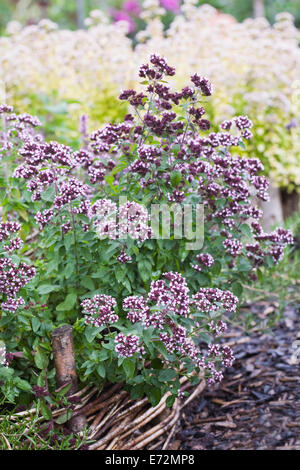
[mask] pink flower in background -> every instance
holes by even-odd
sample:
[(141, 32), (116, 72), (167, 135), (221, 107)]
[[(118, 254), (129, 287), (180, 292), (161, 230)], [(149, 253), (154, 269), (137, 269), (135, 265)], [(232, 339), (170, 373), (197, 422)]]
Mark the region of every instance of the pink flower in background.
[(130, 31), (130, 33), (134, 31), (136, 26), (134, 21), (131, 17), (126, 11), (120, 10), (112, 10), (111, 12), (112, 18), (113, 18), (115, 22), (124, 21), (128, 23), (129, 33)]
[(126, 12), (131, 14), (135, 16), (139, 16), (140, 12), (141, 12), (141, 8), (138, 1), (134, 0), (128, 0), (123, 3), (123, 10)]
[(180, 0), (160, 0), (161, 5), (167, 10), (171, 11), (175, 13), (179, 11), (180, 7)]

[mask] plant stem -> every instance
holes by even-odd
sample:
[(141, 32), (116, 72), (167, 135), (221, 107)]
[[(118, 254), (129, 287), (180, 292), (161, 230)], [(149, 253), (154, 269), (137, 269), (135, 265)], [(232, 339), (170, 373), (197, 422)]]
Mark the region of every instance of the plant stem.
[(72, 221), (73, 234), (74, 240), (74, 249), (75, 257), (76, 275), (76, 288), (80, 287), (79, 286), (78, 282), (79, 280), (79, 267), (78, 248), (77, 237), (76, 230), (74, 214), (72, 210), (72, 206), (71, 205), (70, 209)]

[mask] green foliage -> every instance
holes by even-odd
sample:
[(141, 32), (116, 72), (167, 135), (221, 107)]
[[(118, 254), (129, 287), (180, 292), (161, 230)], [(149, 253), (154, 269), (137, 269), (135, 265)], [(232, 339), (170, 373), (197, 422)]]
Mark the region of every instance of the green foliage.
[(41, 417), (38, 410), (25, 417), (14, 412), (7, 413), (0, 412), (0, 450), (77, 450), (88, 443), (86, 436), (86, 430), (80, 435), (71, 434), (67, 435), (57, 426), (51, 430), (46, 430), (46, 426), (41, 426)]
[[(22, 125), (24, 117), (2, 120), (2, 131), (10, 144), (3, 148), (2, 205), (4, 219), (8, 218), (12, 209), (19, 220), (25, 221), (24, 245), (17, 255), (5, 251), (5, 239), (1, 256), (10, 260), (17, 270), (22, 261), (35, 266), (37, 275), (19, 290), (26, 304), (16, 312), (2, 307), (8, 299), (6, 292), (1, 293), (0, 337), (12, 357), (7, 364), (0, 365), (0, 385), (3, 402), (30, 404), (37, 387), (46, 389), (39, 401), (40, 412), (46, 420), (51, 420), (51, 407), (68, 398), (55, 395), (55, 374), (51, 346), (51, 334), (54, 329), (65, 324), (73, 324), (77, 368), (80, 383), (94, 384), (100, 389), (108, 383), (123, 383), (133, 399), (146, 395), (154, 407), (168, 390), (173, 397), (167, 400), (170, 407), (180, 391), (180, 378), (184, 376), (191, 381), (200, 370), (200, 354), (209, 380), (213, 375), (212, 364), (222, 365), (222, 357), (212, 354), (204, 354), (198, 347), (199, 340), (211, 345), (215, 340), (213, 325), (218, 325), (234, 311), (238, 300), (230, 292), (226, 292), (227, 308), (219, 295), (225, 287), (239, 297), (243, 294), (243, 287), (256, 272), (265, 273), (276, 261), (276, 250), (284, 247), (289, 236), (285, 231), (260, 240), (249, 219), (256, 211), (247, 188), (251, 186), (251, 195), (259, 194), (260, 185), (265, 183), (264, 178), (253, 179), (260, 166), (260, 161), (230, 158), (229, 148), (243, 140), (234, 138), (228, 132), (226, 148), (204, 139), (198, 149), (199, 138), (204, 138), (203, 120), (190, 122), (196, 106), (204, 104), (203, 94), (208, 95), (199, 85), (195, 85), (193, 93), (182, 94), (173, 114), (166, 114), (151, 90), (134, 107), (136, 115), (120, 125), (111, 125), (94, 133), (79, 152), (54, 142), (43, 141), (31, 126)], [(203, 245), (195, 250), (187, 248), (188, 234), (178, 239), (172, 230), (166, 239), (143, 235), (143, 223), (139, 221), (135, 232), (119, 238), (101, 237), (100, 228), (107, 235), (108, 219), (101, 220), (101, 208), (117, 204), (121, 195), (143, 215), (156, 204), (167, 205), (179, 195), (181, 203), (193, 205), (205, 202), (206, 210), (203, 231)], [(113, 297), (116, 320), (97, 323), (103, 313), (100, 306), (95, 318), (83, 313), (82, 302), (99, 295)], [(131, 321), (123, 301), (133, 295), (147, 300), (152, 323), (145, 325), (142, 320)], [(179, 285), (170, 305), (168, 297), (151, 302), (149, 294), (156, 280), (168, 293), (171, 283), (164, 273), (177, 276)], [(206, 293), (210, 308), (188, 299), (188, 312), (178, 307), (182, 301), (181, 288), (189, 287), (189, 296)], [(116, 345), (119, 334), (138, 339), (139, 349), (128, 354), (118, 352)], [(179, 340), (170, 348), (167, 342), (178, 330), (184, 333), (186, 350), (179, 349), (183, 343)], [(251, 258), (246, 244), (259, 240), (260, 255)], [(199, 250), (213, 258), (213, 265), (198, 263)], [(234, 241), (240, 248), (232, 255), (224, 243)], [(145, 154), (148, 165), (141, 175), (138, 164), (144, 164)], [(151, 85), (158, 87), (166, 81), (154, 78)], [(201, 232), (193, 218), (190, 225)], [(124, 254), (130, 258), (123, 262), (118, 258)], [(150, 123), (154, 121), (160, 123), (158, 129)], [(162, 327), (154, 321), (161, 317)], [(252, 125), (247, 117), (245, 127)], [(169, 219), (175, 223), (174, 212)], [(196, 351), (196, 356), (185, 351)], [(211, 85), (206, 81), (204, 90)]]

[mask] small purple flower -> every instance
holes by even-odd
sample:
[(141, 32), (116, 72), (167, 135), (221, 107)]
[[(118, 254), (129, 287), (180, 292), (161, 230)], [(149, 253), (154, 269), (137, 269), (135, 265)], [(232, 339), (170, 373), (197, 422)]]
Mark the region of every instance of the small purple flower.
[(252, 128), (253, 125), (251, 121), (248, 117), (249, 116), (239, 116), (233, 118), (233, 121), (239, 130), (242, 130)]
[(22, 297), (16, 298), (12, 298), (8, 297), (6, 301), (1, 304), (1, 309), (5, 311), (15, 312), (21, 307), (25, 305), (25, 302), (23, 298)]
[(139, 352), (140, 353), (144, 353), (144, 349), (139, 344), (139, 340), (138, 336), (134, 335), (125, 335), (121, 331), (115, 338), (115, 344), (116, 342), (115, 350), (118, 354), (118, 357), (130, 357)]
[(32, 387), (35, 397), (37, 398), (49, 396), (49, 392), (46, 387), (44, 387), (35, 385)]
[(81, 306), (83, 307), (83, 312), (85, 316), (85, 323), (88, 325), (92, 325), (96, 327), (100, 327), (107, 324), (112, 324), (118, 322), (118, 315), (115, 314), (116, 300), (112, 297), (108, 295), (100, 294), (102, 295), (96, 295), (90, 299), (86, 299), (81, 302)]
[(173, 12), (174, 13), (178, 13), (180, 9), (180, 0), (160, 0), (160, 2), (163, 8), (165, 8), (165, 9)]
[(12, 113), (13, 111), (13, 107), (6, 104), (1, 104), (0, 107), (0, 114), (8, 113)]
[(123, 4), (123, 10), (135, 16), (139, 16), (140, 12), (141, 12), (141, 8), (137, 0), (126, 0)]
[(241, 242), (239, 240), (231, 238), (227, 238), (223, 243), (223, 245), (225, 249), (225, 251), (233, 257), (235, 257), (239, 255), (241, 253), (243, 246)]
[(117, 261), (122, 262), (120, 263), (125, 264), (131, 261), (132, 259), (126, 252), (122, 251), (117, 257)]
[(9, 244), (4, 246), (4, 249), (8, 252), (12, 252), (17, 250), (20, 249), (23, 243), (21, 239), (18, 237), (17, 237), (13, 239), (9, 242)]
[(111, 15), (116, 23), (117, 22), (123, 21), (127, 23), (128, 25), (128, 32), (131, 33), (135, 30), (136, 26), (135, 22), (134, 21), (128, 12), (123, 10), (117, 10), (113, 9), (112, 11), (111, 9)]
[(208, 253), (204, 253), (206, 254), (198, 254), (196, 258), (200, 265), (193, 265), (193, 268), (199, 271), (199, 272), (202, 271), (202, 267), (204, 266), (208, 268), (210, 268), (214, 263), (214, 258)]
[(213, 91), (213, 88), (211, 83), (207, 78), (199, 76), (196, 72), (195, 74), (191, 76), (191, 80), (197, 88), (199, 88), (201, 92), (202, 92), (204, 96), (208, 96), (212, 95)]

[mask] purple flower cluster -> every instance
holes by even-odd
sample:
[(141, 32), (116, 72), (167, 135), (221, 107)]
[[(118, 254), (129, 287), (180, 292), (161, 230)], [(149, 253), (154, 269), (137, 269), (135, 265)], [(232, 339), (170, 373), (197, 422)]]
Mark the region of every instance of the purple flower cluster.
[(145, 352), (143, 346), (140, 346), (139, 341), (140, 343), (139, 337), (135, 335), (125, 335), (125, 334), (121, 332), (115, 338), (115, 350), (118, 354), (118, 358), (124, 357), (124, 358), (133, 356), (135, 353), (144, 354)]
[(11, 297), (7, 297), (7, 300), (1, 304), (1, 309), (5, 311), (15, 312), (21, 307), (25, 305), (25, 302), (23, 298), (22, 297), (16, 298)]
[(147, 327), (152, 326), (161, 330), (168, 323), (170, 314), (175, 314), (181, 316), (187, 316), (189, 312), (189, 298), (188, 294), (189, 290), (185, 280), (179, 273), (170, 272), (163, 275), (166, 280), (152, 281), (149, 292), (145, 300), (144, 297), (132, 296), (123, 300), (123, 309), (128, 311), (127, 316), (132, 323), (141, 322)]
[(58, 186), (59, 190), (59, 196), (56, 196), (54, 202), (54, 208), (59, 210), (61, 208), (72, 201), (81, 197), (82, 196), (86, 196), (88, 192), (88, 187), (76, 178), (71, 178), (67, 181), (64, 181)]
[[(14, 222), (8, 221), (0, 223), (0, 240), (4, 249), (7, 253), (7, 257), (0, 257), (0, 292), (2, 295), (2, 302), (1, 307), (3, 311), (15, 312), (20, 307), (24, 305), (24, 300), (20, 297), (16, 297), (20, 289), (24, 287), (35, 275), (35, 269), (32, 267), (22, 262), (18, 264), (15, 263), (10, 259), (9, 254), (19, 249), (22, 244), (22, 240), (18, 237), (13, 236), (21, 229), (20, 224)], [(8, 239), (9, 243), (5, 243)]]
[(123, 308), (127, 313), (127, 317), (131, 323), (141, 322), (146, 325), (148, 319), (151, 312), (146, 300), (142, 297), (135, 296), (131, 296), (123, 299)]
[(122, 252), (118, 255), (116, 259), (123, 264), (125, 264), (131, 261), (133, 259), (124, 251), (120, 251)]
[(195, 87), (200, 89), (204, 96), (208, 96), (212, 95), (213, 91), (213, 88), (211, 83), (207, 78), (199, 76), (196, 72), (191, 78), (191, 80), (195, 86)]
[(269, 193), (268, 195), (269, 184), (270, 184), (266, 177), (262, 176), (255, 176), (251, 178), (251, 182), (253, 185), (257, 190), (257, 197), (264, 201), (269, 201)]
[(54, 215), (54, 211), (51, 209), (47, 209), (42, 212), (38, 211), (35, 216), (35, 220), (39, 223), (41, 229), (48, 225), (48, 224)]
[(19, 249), (20, 249), (23, 243), (21, 239), (18, 237), (17, 237), (13, 239), (9, 242), (9, 244), (4, 246), (4, 249), (8, 252), (10, 253)]
[[(167, 196), (169, 202), (182, 203), (188, 195), (186, 182), (197, 190), (199, 197), (205, 206), (206, 226), (210, 226), (212, 237), (218, 229), (224, 239), (223, 245), (226, 251), (233, 259), (240, 255), (249, 257), (247, 249), (243, 245), (243, 235), (239, 227), (250, 219), (259, 219), (263, 213), (258, 207), (253, 205), (253, 194), (264, 201), (268, 201), (268, 183), (265, 177), (257, 174), (263, 170), (263, 166), (259, 160), (229, 155), (230, 148), (239, 146), (243, 140), (251, 138), (252, 121), (246, 116), (239, 116), (221, 123), (221, 132), (211, 132), (206, 136), (199, 134), (199, 130), (205, 132), (210, 129), (210, 122), (203, 118), (206, 110), (199, 104), (201, 96), (210, 96), (213, 90), (210, 82), (204, 77), (194, 73), (191, 78), (192, 86), (188, 85), (179, 92), (175, 92), (161, 79), (168, 75), (170, 71), (164, 58), (155, 55), (150, 58), (150, 63), (142, 66), (140, 70), (140, 76), (147, 79), (147, 98), (143, 99), (143, 108), (137, 114), (137, 121), (129, 114), (123, 124), (113, 126), (109, 125), (97, 134), (98, 150), (102, 149), (103, 155), (108, 151), (117, 155), (127, 154), (130, 162), (129, 167), (124, 170), (123, 174), (127, 175), (128, 183), (132, 180), (143, 189), (154, 190), (156, 202)], [(269, 239), (269, 246), (263, 249), (263, 261), (269, 253), (276, 262), (281, 256), (282, 249), (276, 241)], [(187, 113), (186, 121), (173, 110), (174, 105), (180, 105), (183, 100), (190, 103), (184, 103)], [(136, 94), (132, 89), (123, 93), (122, 98), (130, 101)], [(200, 271), (205, 267), (211, 267), (201, 260), (198, 264), (192, 264), (193, 268)], [(174, 189), (171, 179), (172, 172), (179, 173), (178, 183)], [(158, 141), (160, 145), (146, 144), (149, 133)], [(168, 192), (157, 190), (158, 180), (168, 188)], [(136, 150), (133, 155), (128, 151), (134, 143)], [(252, 268), (256, 269), (257, 265), (253, 259)], [(215, 258), (223, 253), (212, 253)], [(147, 99), (149, 104), (147, 111), (145, 106)], [(228, 266), (232, 267), (232, 261), (228, 260)], [(218, 204), (222, 200), (227, 202)]]
[(218, 344), (210, 344), (208, 347), (208, 360), (206, 363), (205, 368), (209, 370), (210, 376), (207, 381), (208, 386), (211, 386), (219, 382), (224, 378), (222, 372), (217, 370), (215, 365), (215, 361), (220, 362), (223, 367), (227, 368), (231, 367), (235, 359), (232, 351), (229, 346), (222, 346)]
[(104, 238), (108, 237), (111, 239), (115, 239), (117, 236), (117, 207), (116, 203), (107, 199), (102, 199), (97, 201), (89, 208), (88, 213), (89, 218), (91, 219), (96, 227), (99, 238)]
[(209, 324), (210, 330), (217, 336), (219, 336), (227, 330), (227, 324), (221, 320), (220, 319), (217, 323), (212, 320)]
[(149, 215), (145, 207), (137, 203), (128, 201), (122, 204), (121, 203), (118, 209), (115, 202), (105, 199), (96, 201), (89, 209), (88, 212), (89, 217), (97, 228), (97, 233), (100, 238), (121, 239), (125, 239), (128, 237), (141, 242), (151, 238), (152, 232), (151, 228), (149, 226)]
[(6, 241), (7, 239), (11, 237), (12, 234), (17, 233), (20, 229), (21, 228), (20, 223), (7, 221), (8, 222), (1, 222), (0, 225), (0, 242)]
[(192, 302), (196, 309), (202, 312), (216, 312), (223, 309), (225, 311), (231, 313), (235, 312), (238, 302), (238, 298), (229, 291), (224, 291), (217, 288), (201, 288), (192, 298)]
[(106, 295), (102, 294), (100, 295), (96, 295), (92, 298), (83, 300), (81, 303), (85, 317), (85, 323), (92, 326), (99, 327), (115, 323), (118, 321), (118, 315), (115, 313), (116, 301), (113, 297)]
[(139, 76), (142, 78), (146, 78), (154, 80), (161, 80), (164, 75), (171, 76), (175, 75), (175, 68), (169, 66), (164, 58), (159, 56), (153, 53), (150, 57), (150, 62), (152, 67), (147, 64), (141, 66), (139, 72)]
[[(93, 186), (103, 184), (106, 172), (111, 170), (115, 165), (110, 156), (106, 158), (101, 157), (91, 148), (85, 148), (75, 152), (70, 147), (51, 141), (46, 143), (39, 135), (24, 132), (16, 143), (18, 154), (22, 161), (14, 172), (14, 178), (26, 180), (27, 188), (32, 194), (32, 201), (40, 201), (49, 207), (44, 210), (39, 210), (34, 217), (42, 229), (56, 216), (63, 210), (67, 210), (69, 214), (87, 214), (87, 209), (82, 207), (83, 202), (87, 206), (93, 192)], [(30, 120), (28, 116), (18, 116), (22, 125), (28, 124)], [(83, 231), (88, 229), (87, 223), (80, 221)], [(55, 197), (49, 196), (53, 187)], [(64, 233), (67, 229), (68, 225), (61, 228)], [(88, 147), (87, 141), (83, 144)], [(47, 190), (47, 195), (43, 197)]]
[(233, 118), (233, 122), (234, 122), (238, 129), (242, 130), (252, 128), (253, 125), (251, 121), (248, 117), (249, 116), (241, 116)]
[[(174, 318), (179, 321), (184, 317), (193, 318), (193, 313), (199, 311), (208, 314), (212, 312), (217, 315), (223, 310), (231, 313), (236, 310), (238, 300), (231, 292), (210, 288), (203, 288), (191, 297), (185, 279), (178, 273), (170, 272), (164, 274), (165, 280), (152, 281), (147, 297), (132, 296), (124, 299), (123, 308), (127, 313), (127, 318), (133, 323), (141, 322), (146, 328), (153, 327), (159, 330), (159, 338), (165, 346), (168, 352), (177, 354), (181, 357), (189, 358), (197, 367), (201, 367), (208, 371), (209, 376), (214, 383), (220, 380), (221, 375), (210, 358), (212, 354), (212, 348), (206, 357), (200, 350), (190, 338), (200, 327), (198, 322), (194, 320), (194, 330), (190, 335), (186, 326), (175, 323)], [(221, 319), (217, 323), (210, 321), (210, 331), (218, 336), (226, 330), (226, 324)], [(225, 348), (220, 355), (220, 363), (228, 368), (234, 359)]]
[(12, 113), (13, 111), (13, 107), (6, 104), (1, 104), (0, 107), (0, 114)]
[(189, 291), (186, 281), (181, 274), (172, 272), (162, 274), (167, 281), (160, 280), (151, 282), (150, 291), (148, 295), (148, 301), (153, 302), (157, 307), (161, 307), (161, 311), (159, 314), (162, 318), (166, 315), (173, 313), (180, 316), (187, 317), (189, 312), (189, 304), (190, 300), (188, 295)]
[(186, 196), (184, 192), (184, 191), (175, 190), (170, 194), (169, 192), (167, 196), (169, 201), (171, 202), (175, 202), (180, 203), (184, 200)]
[[(164, 277), (167, 281), (162, 280), (152, 281), (147, 298), (135, 296), (126, 298), (123, 302), (123, 306), (124, 310), (128, 310), (128, 317), (131, 322), (141, 322), (146, 326), (154, 326), (157, 328), (162, 329), (165, 324), (169, 322), (169, 315), (174, 314), (183, 317), (187, 317), (191, 314), (190, 309), (192, 307), (199, 311), (207, 313), (213, 311), (224, 310), (231, 313), (235, 311), (237, 306), (238, 300), (230, 291), (223, 291), (219, 289), (209, 288), (202, 288), (190, 299), (189, 292), (185, 279), (178, 273), (164, 273)], [(154, 304), (155, 310), (150, 307)], [(221, 308), (219, 304), (223, 304)]]
[(149, 226), (149, 215), (146, 208), (143, 206), (134, 202), (127, 202), (120, 205), (119, 210), (119, 218), (118, 235), (120, 239), (129, 237), (135, 240), (143, 241), (151, 237), (152, 232)]
[(281, 228), (276, 229), (272, 232), (268, 234), (264, 233), (259, 226), (259, 233), (254, 236), (255, 240), (267, 243), (268, 248), (265, 251), (264, 256), (271, 256), (276, 265), (282, 258), (284, 253), (284, 248), (288, 245), (294, 242), (292, 231)]
[(196, 270), (200, 272), (203, 270), (203, 266), (208, 268), (212, 267), (214, 263), (214, 258), (208, 253), (204, 253), (206, 254), (198, 254), (196, 257), (199, 264), (197, 265), (192, 265), (192, 267)]
[(228, 239), (224, 240), (223, 245), (225, 249), (225, 251), (233, 257), (235, 257), (239, 255), (242, 251), (243, 246), (242, 244), (239, 240), (231, 238), (226, 238)]
[(188, 336), (186, 328), (182, 326), (178, 326), (171, 322), (171, 333), (164, 332), (160, 333), (160, 338), (169, 353), (176, 353), (183, 357), (187, 357), (199, 367), (204, 367), (205, 363), (204, 358), (199, 349), (194, 344)]
[(9, 258), (0, 258), (0, 293), (5, 294), (10, 298), (15, 297), (19, 290), (27, 284), (35, 275), (35, 270), (33, 267), (29, 266), (22, 262), (18, 265), (13, 263)]

